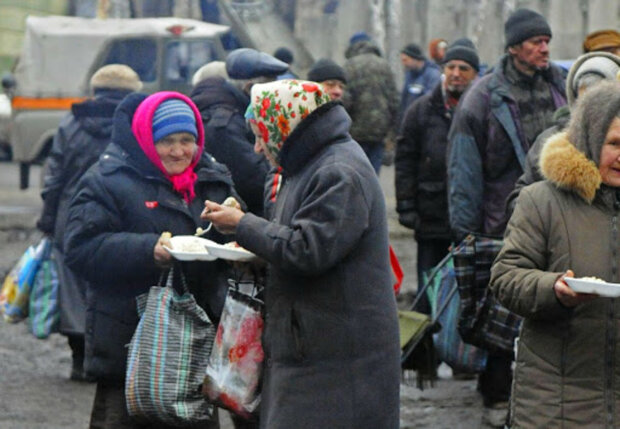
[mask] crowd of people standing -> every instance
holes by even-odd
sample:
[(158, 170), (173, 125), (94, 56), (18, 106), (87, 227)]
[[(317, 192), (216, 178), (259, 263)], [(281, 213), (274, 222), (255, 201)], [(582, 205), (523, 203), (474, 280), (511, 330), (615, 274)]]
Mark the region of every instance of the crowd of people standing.
[[(327, 57), (316, 61), (302, 80), (291, 73), (292, 51), (282, 47), (272, 55), (245, 47), (231, 51), (225, 61), (208, 63), (195, 73), (191, 95), (166, 91), (142, 95), (139, 77), (125, 65), (103, 66), (90, 81), (93, 98), (74, 106), (56, 132), (42, 195), (45, 204), (38, 228), (52, 238), (61, 279), (61, 330), (73, 351), (72, 380), (97, 382), (90, 428), (142, 428), (127, 413), (123, 388), (128, 344), (139, 321), (135, 301), (171, 266), (179, 267), (190, 291), (214, 323), (220, 319), (233, 266), (223, 260), (179, 263), (166, 249), (172, 246), (168, 235), (191, 235), (212, 225), (206, 237), (218, 243), (234, 241), (263, 260), (265, 327), (262, 343), (265, 355), (261, 407), (252, 420), (234, 416), (236, 428), (398, 428), (399, 422), (400, 353), (396, 302), (392, 286), (385, 201), (377, 177), (393, 144), (398, 222), (415, 232), (419, 288), (424, 275), (468, 235), (492, 236), (506, 241), (491, 271), (490, 289), (505, 308), (525, 319), (514, 351), (489, 351), (485, 369), (477, 376), (487, 425), (493, 427), (609, 427), (620, 425), (620, 404), (614, 382), (619, 362), (616, 326), (620, 313), (613, 299), (572, 291), (565, 278), (592, 276), (618, 283), (618, 213), (620, 209), (620, 34), (612, 30), (594, 32), (583, 42), (584, 55), (575, 61), (568, 74), (550, 61), (549, 45), (553, 32), (545, 18), (531, 9), (516, 9), (504, 23), (505, 53), (483, 76), (476, 46), (467, 38), (431, 41), (427, 58), (419, 44), (409, 43), (399, 53), (406, 77), (399, 95), (394, 74), (375, 41), (364, 31), (351, 36), (342, 66)], [(429, 299), (420, 299), (416, 311), (431, 313)], [(229, 195), (240, 201), (240, 208), (222, 205)], [(218, 428), (217, 415), (202, 428)]]

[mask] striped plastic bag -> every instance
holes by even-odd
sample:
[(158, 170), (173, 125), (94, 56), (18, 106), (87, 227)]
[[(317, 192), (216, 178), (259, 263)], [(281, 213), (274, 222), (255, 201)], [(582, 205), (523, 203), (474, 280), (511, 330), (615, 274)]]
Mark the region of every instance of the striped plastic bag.
[(182, 275), (184, 293), (180, 295), (172, 286), (173, 271), (171, 268), (165, 287), (153, 286), (147, 294), (138, 297), (138, 309), (141, 318), (129, 346), (125, 385), (126, 405), (129, 415), (143, 422), (179, 426), (199, 424), (208, 422), (213, 418), (214, 406), (207, 402), (201, 393), (200, 389), (215, 336), (215, 327), (204, 311), (196, 302), (192, 294), (188, 290)]
[(58, 332), (60, 317), (60, 311), (58, 294), (59, 282), (56, 260), (53, 255), (51, 242), (45, 249), (40, 266), (35, 276), (30, 296), (29, 305), (29, 316), (28, 323), (30, 332), (36, 337), (40, 339), (48, 338), (51, 333)]

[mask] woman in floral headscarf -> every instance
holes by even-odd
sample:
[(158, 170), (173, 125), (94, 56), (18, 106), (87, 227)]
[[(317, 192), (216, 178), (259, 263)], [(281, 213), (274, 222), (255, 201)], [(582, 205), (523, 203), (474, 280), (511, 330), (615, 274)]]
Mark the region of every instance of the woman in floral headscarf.
[(202, 217), (211, 221), (221, 233), (236, 233), (237, 243), (269, 262), (269, 274), (265, 290), (266, 322), (264, 334), (265, 368), (260, 415), (262, 428), (277, 429), (302, 428), (397, 428), (399, 424), (399, 399), (400, 355), (396, 306), (391, 286), (385, 201), (375, 173), (365, 154), (348, 133), (351, 122), (340, 102), (330, 102), (322, 87), (314, 82), (284, 80), (253, 86), (251, 104), (246, 115), (256, 136), (255, 150), (264, 154), (281, 172), (281, 179), (268, 189), (266, 199), (276, 199), (270, 221), (208, 201)]

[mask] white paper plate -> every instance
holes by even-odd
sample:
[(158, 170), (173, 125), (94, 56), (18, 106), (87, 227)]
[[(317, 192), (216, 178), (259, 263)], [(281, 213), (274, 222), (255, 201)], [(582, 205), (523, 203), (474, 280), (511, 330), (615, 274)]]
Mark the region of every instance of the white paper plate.
[(616, 283), (598, 282), (587, 279), (565, 277), (564, 280), (575, 292), (582, 293), (589, 293), (596, 294), (603, 297), (620, 297), (620, 284)]
[[(170, 240), (172, 244), (173, 248), (164, 247), (175, 259), (183, 261), (211, 261), (217, 259), (217, 256), (210, 254), (206, 247), (206, 243), (211, 241), (200, 237), (185, 235), (181, 235), (179, 236), (173, 236)], [(196, 248), (196, 250), (188, 251), (183, 248), (189, 243)]]
[(256, 258), (256, 255), (242, 248), (236, 248), (230, 247), (216, 243), (210, 240), (206, 240), (207, 242), (205, 245), (209, 253), (210, 254), (219, 258), (234, 261), (250, 261)]

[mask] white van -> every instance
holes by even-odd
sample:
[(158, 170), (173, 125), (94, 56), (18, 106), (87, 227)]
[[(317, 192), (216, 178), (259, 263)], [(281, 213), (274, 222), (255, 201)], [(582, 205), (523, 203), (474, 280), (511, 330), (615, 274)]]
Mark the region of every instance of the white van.
[(196, 20), (176, 18), (112, 19), (95, 19), (61, 16), (34, 17), (30, 15), (26, 21), (26, 31), (21, 53), (12, 76), (3, 78), (2, 83), (11, 100), (10, 142), (14, 161), (20, 162), (20, 188), (27, 188), (29, 180), (29, 166), (34, 163), (42, 162), (49, 152), (58, 124), (73, 103), (78, 102), (89, 96), (88, 83), (92, 74), (103, 65), (115, 63), (126, 64), (137, 72), (144, 85), (142, 91), (149, 93), (164, 90), (173, 90), (188, 94), (191, 90), (191, 79), (195, 71), (207, 62), (224, 59), (227, 54), (220, 39), (229, 33), (229, 27)]

